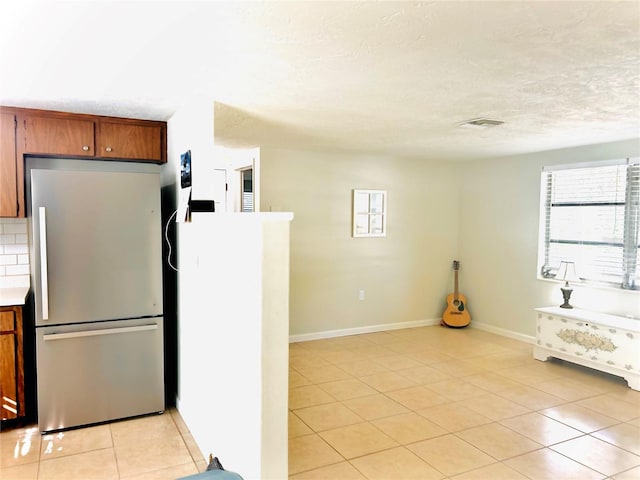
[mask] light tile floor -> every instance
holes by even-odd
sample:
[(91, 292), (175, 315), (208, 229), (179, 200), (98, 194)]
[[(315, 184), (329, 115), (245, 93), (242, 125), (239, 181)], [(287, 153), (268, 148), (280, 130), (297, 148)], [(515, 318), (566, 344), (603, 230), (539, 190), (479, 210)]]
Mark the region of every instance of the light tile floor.
[(36, 426), (4, 431), (0, 434), (0, 479), (5, 480), (163, 480), (174, 479), (196, 473), (205, 469), (206, 465), (192, 437), (178, 413), (173, 409), (161, 415), (155, 415), (90, 427), (43, 435), (38, 432)]
[[(640, 392), (629, 389), (622, 379), (561, 361), (540, 362), (533, 359), (531, 345), (471, 328), (457, 330), (434, 326), (290, 344), (289, 431), (289, 471), (291, 480), (314, 479), (348, 480), (355, 479), (408, 480), (593, 479), (640, 480)], [(5, 431), (0, 434), (0, 479), (7, 480), (173, 479), (202, 471), (206, 466), (192, 437), (175, 409), (164, 414), (42, 436), (33, 427)]]
[(538, 480), (593, 479), (640, 480), (640, 392), (629, 389), (623, 379), (555, 359), (543, 363), (532, 358), (532, 345), (472, 328), (455, 329), (433, 326), (290, 344), (289, 431), (289, 479), (473, 480), (528, 479)]

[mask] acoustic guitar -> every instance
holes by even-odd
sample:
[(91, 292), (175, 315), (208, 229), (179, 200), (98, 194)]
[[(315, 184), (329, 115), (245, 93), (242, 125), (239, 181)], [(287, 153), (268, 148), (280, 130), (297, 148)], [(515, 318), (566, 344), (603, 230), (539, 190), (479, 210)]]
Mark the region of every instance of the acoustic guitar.
[(454, 279), (454, 292), (448, 295), (446, 300), (447, 306), (442, 317), (442, 324), (454, 328), (460, 328), (468, 326), (471, 320), (469, 311), (467, 309), (465, 296), (458, 291), (458, 273), (460, 265), (460, 261), (453, 261)]

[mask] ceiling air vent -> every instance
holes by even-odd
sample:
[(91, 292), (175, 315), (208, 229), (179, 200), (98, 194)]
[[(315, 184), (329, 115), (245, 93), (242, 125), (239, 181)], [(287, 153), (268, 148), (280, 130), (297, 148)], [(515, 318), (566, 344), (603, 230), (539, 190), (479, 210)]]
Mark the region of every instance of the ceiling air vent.
[(458, 124), (458, 127), (462, 128), (479, 129), (484, 129), (500, 125), (504, 123), (504, 122), (498, 120), (494, 120), (485, 118), (478, 118), (476, 119), (468, 120)]

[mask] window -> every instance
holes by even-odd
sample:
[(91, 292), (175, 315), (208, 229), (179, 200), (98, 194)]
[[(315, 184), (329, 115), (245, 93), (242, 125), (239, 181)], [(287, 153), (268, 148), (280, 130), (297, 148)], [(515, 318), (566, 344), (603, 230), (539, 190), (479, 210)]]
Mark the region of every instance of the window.
[(578, 277), (585, 282), (604, 284), (632, 290), (638, 289), (638, 276), (640, 272), (639, 239), (640, 213), (640, 165), (637, 159), (601, 164), (545, 168), (542, 173), (541, 250), (540, 272), (543, 278), (555, 278), (561, 260), (574, 261)]
[(250, 167), (249, 169), (241, 170), (241, 212), (254, 212), (253, 182), (253, 171)]
[(378, 190), (353, 190), (353, 237), (381, 237), (386, 236), (386, 191)]

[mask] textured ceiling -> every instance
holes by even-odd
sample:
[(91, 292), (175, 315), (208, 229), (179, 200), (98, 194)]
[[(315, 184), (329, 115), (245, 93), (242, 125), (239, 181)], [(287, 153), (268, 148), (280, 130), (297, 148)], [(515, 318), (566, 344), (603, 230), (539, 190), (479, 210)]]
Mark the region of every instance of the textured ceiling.
[[(340, 149), (381, 154), (448, 159), (466, 159), (536, 151), (632, 138), (640, 136), (640, 2), (340, 2), (62, 2), (0, 1), (0, 104), (142, 118), (168, 119), (183, 101), (220, 101), (216, 122), (217, 139), (230, 143)], [(460, 129), (456, 124), (480, 116), (504, 121), (505, 125), (485, 130)]]

